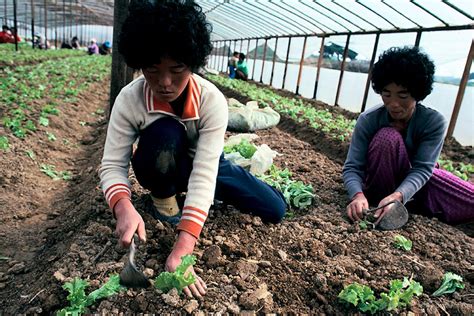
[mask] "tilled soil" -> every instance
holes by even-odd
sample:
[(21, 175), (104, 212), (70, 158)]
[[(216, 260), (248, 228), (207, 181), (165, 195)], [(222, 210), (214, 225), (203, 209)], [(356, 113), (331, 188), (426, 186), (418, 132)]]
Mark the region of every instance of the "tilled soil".
[[(274, 161), (278, 167), (291, 169), (294, 178), (311, 183), (317, 196), (312, 207), (305, 211), (297, 211), (278, 225), (262, 223), (259, 218), (240, 213), (231, 206), (219, 205), (211, 209), (195, 252), (198, 259), (196, 270), (208, 285), (208, 292), (203, 300), (188, 299), (173, 292), (164, 294), (152, 289), (126, 291), (97, 303), (90, 308), (91, 313), (112, 314), (183, 314), (238, 313), (255, 314), (272, 313), (341, 315), (355, 312), (338, 301), (337, 295), (347, 283), (358, 282), (371, 286), (377, 294), (388, 289), (390, 280), (411, 277), (422, 284), (425, 293), (414, 300), (412, 306), (395, 314), (408, 315), (410, 311), (417, 315), (473, 315), (474, 239), (463, 231), (438, 221), (412, 214), (408, 223), (402, 230), (386, 232), (360, 229), (345, 218), (344, 211), (347, 201), (341, 177), (341, 170), (346, 148), (323, 138), (283, 117), (280, 126), (259, 132), (258, 144), (264, 143), (281, 154)], [(61, 105), (62, 115), (53, 119), (51, 126), (59, 141), (53, 144), (41, 133), (15, 144), (8, 153), (2, 152), (0, 179), (1, 188), (0, 203), (3, 211), (0, 215), (0, 255), (9, 258), (0, 260), (0, 315), (23, 314), (51, 314), (68, 305), (62, 284), (77, 276), (90, 281), (90, 292), (105, 282), (110, 274), (120, 273), (126, 257), (126, 251), (118, 247), (114, 233), (115, 224), (100, 190), (97, 173), (106, 132), (106, 116), (94, 114), (97, 109), (105, 109), (108, 103), (108, 83), (93, 85), (90, 92), (82, 94), (76, 103)], [(175, 239), (175, 228), (153, 219), (147, 212), (150, 206), (149, 196), (131, 176), (133, 187), (133, 202), (146, 221), (147, 243), (138, 246), (137, 265), (153, 278), (163, 271), (165, 261)], [(465, 279), (465, 288), (458, 293), (437, 298), (429, 296), (440, 284), (442, 276), (447, 270), (459, 274)], [(74, 174), (72, 181), (52, 180), (38, 170), (41, 163), (54, 164), (58, 170), (68, 170)], [(408, 253), (393, 247), (393, 236), (400, 233), (413, 241), (413, 250)], [(25, 155), (26, 149), (36, 152), (35, 161)]]

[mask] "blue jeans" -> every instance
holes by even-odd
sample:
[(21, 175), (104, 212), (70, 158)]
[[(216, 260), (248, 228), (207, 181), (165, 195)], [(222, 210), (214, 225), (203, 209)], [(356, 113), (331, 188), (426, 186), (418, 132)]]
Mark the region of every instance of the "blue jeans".
[[(175, 119), (168, 117), (156, 121), (140, 132), (140, 137), (137, 149), (132, 159), (132, 166), (138, 181), (143, 187), (151, 191), (152, 195), (159, 198), (166, 198), (178, 193), (187, 191), (187, 186), (192, 167), (192, 159), (187, 153), (188, 146), (186, 132), (184, 126)], [(283, 219), (287, 206), (282, 193), (257, 178), (241, 167), (233, 164), (224, 158), (221, 153), (219, 164), (215, 194), (215, 199), (234, 206), (242, 212), (259, 216), (265, 222), (278, 223)]]

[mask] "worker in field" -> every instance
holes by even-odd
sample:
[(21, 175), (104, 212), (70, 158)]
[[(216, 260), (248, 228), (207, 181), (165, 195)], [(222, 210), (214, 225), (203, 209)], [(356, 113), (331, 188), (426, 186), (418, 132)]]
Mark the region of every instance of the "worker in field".
[(240, 53), (239, 55), (239, 59), (237, 63), (235, 78), (236, 79), (238, 79), (246, 81), (248, 80), (248, 68), (245, 60), (246, 58), (245, 54), (244, 53)]
[(10, 29), (7, 25), (3, 25), (2, 27), (2, 31), (0, 33), (0, 43), (11, 43), (12, 39), (14, 43), (14, 38), (12, 33)]
[[(204, 65), (212, 48), (210, 40), (211, 27), (200, 7), (192, 1), (157, 1), (155, 2), (137, 2), (130, 7), (130, 11), (121, 31), (118, 49), (129, 67), (142, 70), (143, 75), (124, 87), (116, 99), (111, 113), (101, 166), (99, 171), (102, 189), (116, 219), (116, 231), (121, 245), (128, 247), (135, 232), (141, 240), (146, 240), (144, 220), (131, 201), (131, 190), (128, 175), (130, 161), (137, 180), (143, 187), (151, 192), (153, 208), (150, 212), (159, 220), (177, 225), (177, 239), (165, 265), (166, 271), (174, 271), (184, 255), (192, 254), (214, 199), (233, 205), (241, 211), (261, 217), (263, 221), (276, 223), (282, 220), (287, 206), (284, 197), (280, 192), (259, 180), (242, 168), (227, 161), (222, 155), (228, 115), (227, 101), (222, 93), (211, 83), (194, 73)], [(196, 282), (183, 290), (189, 296), (201, 297), (206, 291), (206, 285), (199, 276)], [(183, 208), (178, 205), (177, 195), (184, 196)], [(137, 149), (132, 153), (132, 146), (138, 138)]]
[(87, 51), (89, 55), (95, 55), (99, 54), (99, 46), (97, 44), (97, 40), (94, 38), (92, 38), (90, 42), (90, 44), (87, 48)]
[[(437, 111), (421, 103), (432, 91), (435, 66), (431, 59), (416, 47), (390, 48), (382, 54), (373, 69), (371, 76), (372, 86), (375, 92), (381, 95), (382, 104), (369, 109), (360, 114), (354, 130), (348, 154), (343, 169), (344, 183), (351, 201), (347, 207), (347, 214), (354, 222), (363, 218), (363, 210), (373, 206), (381, 206), (395, 200), (405, 203), (409, 211), (436, 217), (447, 223), (456, 224), (474, 221), (474, 185), (457, 177), (446, 171), (439, 169), (437, 162), (442, 149), (447, 127), (446, 119)], [(380, 220), (390, 209), (393, 203), (375, 212), (375, 216)]]
[(229, 58), (228, 62), (229, 74), (229, 78), (234, 79), (236, 75), (237, 63), (239, 60), (239, 52), (236, 52), (236, 50), (230, 58)]
[(108, 41), (106, 41), (99, 46), (99, 54), (102, 55), (108, 55), (112, 53), (112, 47), (110, 42)]

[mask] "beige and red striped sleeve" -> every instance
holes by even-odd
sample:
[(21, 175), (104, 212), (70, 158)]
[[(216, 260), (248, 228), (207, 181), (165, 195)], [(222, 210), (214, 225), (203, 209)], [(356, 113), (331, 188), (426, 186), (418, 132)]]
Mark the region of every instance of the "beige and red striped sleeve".
[(197, 239), (207, 218), (208, 213), (204, 211), (194, 207), (189, 206), (185, 206), (182, 212), (182, 216), (179, 224), (177, 228), (179, 230), (185, 231), (196, 237)]
[(109, 206), (113, 211), (114, 208), (116, 203), (121, 199), (127, 199), (131, 200), (131, 191), (127, 184), (118, 183), (113, 185), (104, 190), (104, 194), (107, 202)]

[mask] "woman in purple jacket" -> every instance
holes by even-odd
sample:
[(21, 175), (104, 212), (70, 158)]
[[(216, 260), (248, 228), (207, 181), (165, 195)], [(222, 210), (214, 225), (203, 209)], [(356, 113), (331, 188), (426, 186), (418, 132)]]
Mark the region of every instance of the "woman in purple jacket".
[[(369, 109), (361, 114), (357, 121), (353, 134), (348, 154), (343, 170), (344, 183), (351, 201), (347, 207), (347, 214), (350, 219), (356, 221), (363, 217), (363, 210), (373, 205), (381, 206), (395, 200), (406, 203), (409, 210), (426, 215), (437, 217), (446, 223), (455, 224), (468, 222), (474, 220), (474, 185), (438, 168), (436, 162), (441, 152), (447, 126), (446, 119), (438, 112), (420, 103), (432, 90), (435, 66), (428, 56), (415, 47), (390, 48), (384, 52), (374, 66), (371, 79), (374, 91), (381, 95), (383, 104)], [(375, 217), (381, 218), (389, 210), (390, 205), (376, 212)]]

